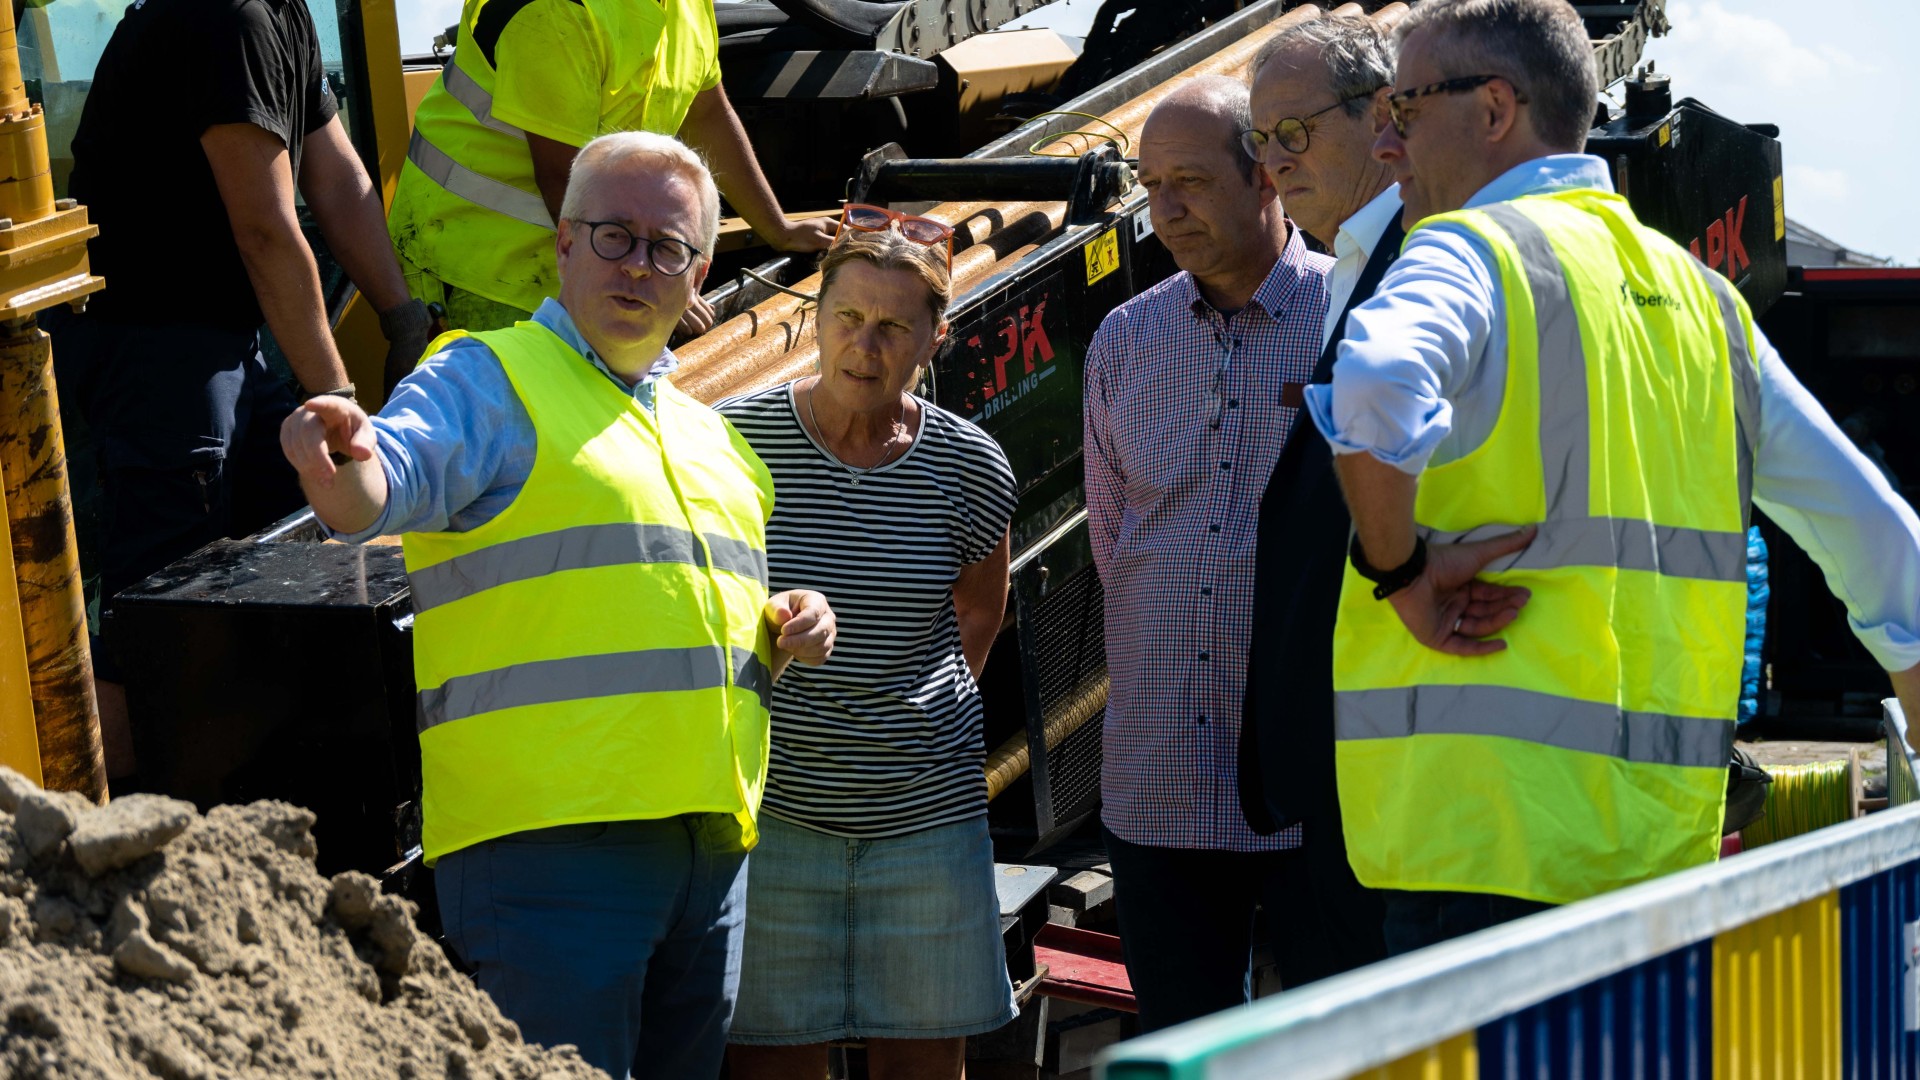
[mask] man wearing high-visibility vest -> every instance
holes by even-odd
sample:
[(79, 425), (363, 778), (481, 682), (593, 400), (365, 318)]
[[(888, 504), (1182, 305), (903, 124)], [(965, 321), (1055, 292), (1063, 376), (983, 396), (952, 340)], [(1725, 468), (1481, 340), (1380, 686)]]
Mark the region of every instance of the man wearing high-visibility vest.
[(1591, 43), (1565, 0), (1428, 0), (1397, 27), (1400, 51), (1390, 118), (1374, 146), (1400, 182), (1410, 236), (1373, 300), (1352, 311), (1331, 386), (1308, 388), (1307, 407), (1331, 446), (1356, 529), (1334, 639), (1337, 774), (1350, 862), (1362, 883), (1387, 892), (1386, 942), (1397, 953), (1716, 858), (1742, 663), (1748, 506), (1757, 504), (1811, 554), (1849, 608), (1855, 633), (1888, 671), (1910, 716), (1920, 705), (1920, 520), (1792, 377), (1730, 283), (1636, 220), (1599, 159), (1581, 154), (1598, 90)]
[[(598, 135), (627, 129), (678, 135), (709, 158), (722, 192), (760, 237), (780, 250), (811, 251), (827, 247), (833, 226), (827, 219), (791, 220), (784, 216), (720, 83), (717, 27), (712, 0), (465, 0), (454, 55), (416, 110), (415, 129), (389, 215), (389, 228), (415, 296), (447, 306), (449, 327), (483, 331), (513, 324), (555, 291), (554, 232), (570, 166), (580, 147)], [(690, 307), (689, 328), (705, 329), (712, 314), (697, 298)]]
[(820, 594), (795, 590), (768, 597), (764, 527), (774, 502), (769, 471), (726, 419), (674, 388), (668, 338), (706, 270), (718, 220), (718, 193), (697, 155), (669, 135), (619, 133), (591, 141), (575, 162), (557, 234), (560, 295), (508, 330), (443, 335), (374, 419), (345, 398), (316, 397), (282, 425), (282, 443), (320, 520), (349, 543), (402, 532), (413, 597), (425, 860), (433, 867), (447, 937), (529, 1041), (577, 1044), (588, 1061), (616, 1076), (712, 1076), (719, 1072), (739, 978), (746, 867), (767, 766), (770, 686), (790, 658), (817, 664), (830, 654), (836, 622)]

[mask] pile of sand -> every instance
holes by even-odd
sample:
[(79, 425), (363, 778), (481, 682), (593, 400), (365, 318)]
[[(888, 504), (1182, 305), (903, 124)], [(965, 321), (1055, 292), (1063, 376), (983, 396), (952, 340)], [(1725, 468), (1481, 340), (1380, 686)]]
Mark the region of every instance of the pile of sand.
[(218, 807), (203, 817), (188, 803), (153, 795), (127, 795), (100, 809), (73, 793), (43, 791), (18, 774), (0, 767), (0, 1061), (0, 1074), (9, 1077), (301, 1077), (605, 1078), (569, 1048), (533, 1047), (414, 925), (412, 904), (380, 892), (373, 878), (351, 871), (327, 881), (315, 871), (311, 812), (278, 802)]

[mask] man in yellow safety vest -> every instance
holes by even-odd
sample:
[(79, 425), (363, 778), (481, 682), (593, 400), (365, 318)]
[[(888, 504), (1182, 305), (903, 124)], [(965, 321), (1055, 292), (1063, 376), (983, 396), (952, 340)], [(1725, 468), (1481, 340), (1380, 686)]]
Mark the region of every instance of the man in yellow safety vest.
[[(792, 220), (785, 217), (720, 83), (717, 27), (712, 0), (465, 0), (454, 55), (417, 109), (415, 129), (389, 215), (389, 228), (414, 296), (446, 305), (449, 327), (483, 331), (513, 324), (555, 291), (554, 232), (571, 164), (580, 147), (600, 134), (633, 129), (676, 135), (708, 156), (725, 197), (763, 239), (780, 250), (813, 251), (827, 247), (834, 227), (829, 219)], [(690, 330), (710, 325), (711, 311), (696, 297), (687, 316)]]
[(282, 425), (282, 442), (321, 521), (350, 543), (401, 532), (413, 593), (425, 857), (435, 876), (447, 937), (529, 1041), (577, 1044), (588, 1061), (616, 1076), (717, 1075), (739, 977), (746, 861), (767, 769), (770, 685), (790, 658), (818, 664), (830, 653), (836, 622), (820, 594), (795, 590), (768, 598), (765, 526), (774, 501), (769, 471), (724, 418), (674, 388), (667, 340), (705, 272), (717, 224), (718, 194), (697, 155), (670, 136), (629, 131), (592, 140), (575, 161), (558, 228), (559, 300), (546, 299), (529, 320), (501, 331), (445, 334), (374, 419), (345, 398), (315, 398)]
[(1396, 953), (1714, 859), (1718, 848), (1742, 661), (1746, 527), (1754, 503), (1812, 554), (1849, 608), (1857, 635), (1888, 671), (1910, 716), (1920, 703), (1920, 520), (1795, 381), (1730, 283), (1636, 220), (1601, 160), (1581, 154), (1598, 94), (1591, 42), (1565, 0), (1429, 0), (1397, 27), (1400, 52), (1388, 123), (1374, 147), (1400, 183), (1409, 238), (1374, 298), (1351, 313), (1331, 385), (1307, 389), (1309, 412), (1330, 443), (1356, 528), (1334, 640), (1337, 775), (1350, 862), (1362, 884), (1387, 891), (1387, 947)]

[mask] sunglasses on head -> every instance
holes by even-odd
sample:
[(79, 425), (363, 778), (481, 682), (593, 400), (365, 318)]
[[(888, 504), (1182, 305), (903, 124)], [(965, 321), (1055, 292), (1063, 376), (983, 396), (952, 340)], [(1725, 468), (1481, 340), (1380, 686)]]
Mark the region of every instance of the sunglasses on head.
[(882, 232), (895, 228), (909, 241), (929, 247), (943, 244), (949, 271), (951, 267), (953, 227), (927, 217), (912, 215), (869, 204), (849, 203), (844, 206), (840, 224), (845, 228), (867, 232)]

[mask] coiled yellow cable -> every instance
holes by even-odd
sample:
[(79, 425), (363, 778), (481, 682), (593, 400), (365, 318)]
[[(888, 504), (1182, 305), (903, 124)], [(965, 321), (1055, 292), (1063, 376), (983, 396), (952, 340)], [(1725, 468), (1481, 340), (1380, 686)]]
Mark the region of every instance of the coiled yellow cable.
[(1742, 847), (1750, 848), (1804, 834), (1820, 828), (1849, 820), (1853, 815), (1853, 778), (1849, 760), (1836, 760), (1797, 765), (1771, 766), (1768, 770), (1772, 778), (1763, 815), (1741, 831)]

